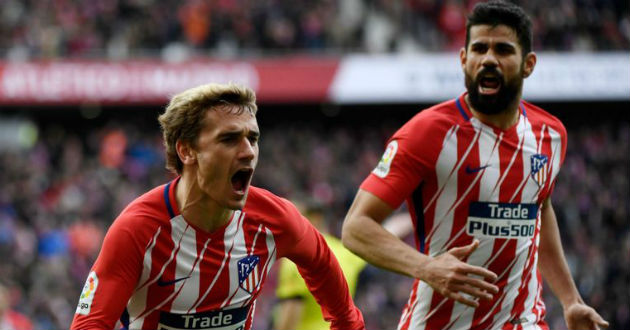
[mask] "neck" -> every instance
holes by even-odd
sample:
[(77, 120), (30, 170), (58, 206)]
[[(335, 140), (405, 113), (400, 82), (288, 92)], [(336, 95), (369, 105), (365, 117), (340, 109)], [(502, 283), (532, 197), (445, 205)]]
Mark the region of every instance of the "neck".
[(219, 205), (204, 192), (199, 185), (196, 177), (185, 172), (182, 175), (176, 187), (176, 199), (182, 215), (187, 222), (207, 232), (213, 232), (227, 223), (230, 219), (234, 211)]
[(509, 128), (518, 122), (520, 112), (519, 109), (520, 97), (515, 98), (515, 100), (510, 104), (506, 110), (496, 114), (487, 114), (480, 112), (473, 108), (469, 100), (469, 96), (465, 95), (465, 100), (468, 107), (471, 111), (474, 117), (478, 118), (482, 122), (504, 130)]

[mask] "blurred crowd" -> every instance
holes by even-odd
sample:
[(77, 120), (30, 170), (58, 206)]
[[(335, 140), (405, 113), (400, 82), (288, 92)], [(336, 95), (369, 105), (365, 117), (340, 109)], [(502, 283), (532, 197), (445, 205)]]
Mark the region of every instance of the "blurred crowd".
[[(28, 317), (37, 329), (61, 329), (69, 327), (82, 286), (108, 227), (124, 206), (143, 192), (172, 178), (164, 168), (163, 145), (156, 125), (148, 127), (146, 123), (109, 120), (107, 124), (91, 122), (80, 124), (75, 132), (53, 121), (35, 121), (0, 118), (0, 127), (12, 127), (24, 138), (0, 140), (0, 284), (6, 288), (10, 309)], [(612, 329), (630, 329), (630, 202), (630, 152), (630, 124), (626, 122), (569, 127), (569, 145), (566, 161), (555, 188), (554, 207), (558, 215), (564, 247), (571, 270), (583, 297), (609, 321)], [(343, 217), (361, 181), (378, 162), (386, 139), (404, 119), (365, 125), (303, 121), (262, 125), (260, 162), (254, 178), (255, 184), (296, 201), (311, 199), (324, 206), (333, 231), (338, 234)], [(368, 266), (361, 275), (356, 300), (363, 312), (369, 329), (394, 329), (412, 283), (411, 279)], [(268, 325), (269, 309), (274, 303), (272, 278), (258, 303), (255, 329), (265, 329)], [(548, 320), (552, 329), (564, 329), (561, 307), (547, 288)]]
[[(103, 0), (87, 1), (65, 0), (3, 0), (0, 4), (0, 57), (15, 60), (68, 57), (124, 59), (130, 57), (163, 57), (168, 60), (200, 55), (225, 56), (256, 56), (296, 51), (319, 54), (357, 52), (379, 53), (458, 50), (464, 42), (466, 14), (478, 0), (298, 0), (290, 1), (268, 0)], [(534, 20), (534, 50), (569, 51), (592, 51), (630, 49), (630, 4), (625, 0), (569, 0), (555, 1), (534, 0), (518, 1)]]

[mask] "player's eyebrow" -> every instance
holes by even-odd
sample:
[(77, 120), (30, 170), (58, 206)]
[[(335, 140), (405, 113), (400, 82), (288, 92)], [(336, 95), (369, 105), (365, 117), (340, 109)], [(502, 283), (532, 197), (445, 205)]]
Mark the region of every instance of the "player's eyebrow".
[[(235, 130), (230, 130), (222, 132), (220, 132), (217, 136), (218, 139), (229, 138), (236, 138), (244, 134), (246, 130), (244, 129), (233, 129)], [(254, 137), (258, 138), (260, 136), (260, 132), (257, 130), (248, 130), (247, 136), (250, 137)]]

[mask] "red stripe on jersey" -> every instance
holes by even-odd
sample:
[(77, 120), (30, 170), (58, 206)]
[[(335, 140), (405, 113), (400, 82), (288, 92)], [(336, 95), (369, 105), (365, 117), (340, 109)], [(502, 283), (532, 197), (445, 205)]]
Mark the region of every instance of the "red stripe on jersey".
[[(152, 251), (151, 256), (151, 274), (148, 280), (143, 286), (151, 286), (160, 280), (169, 281), (174, 278), (174, 262), (175, 256), (180, 247), (179, 242), (174, 242), (171, 238), (171, 227), (167, 226), (161, 233), (157, 239), (159, 243), (155, 247)], [(132, 324), (137, 319), (141, 319), (154, 310), (156, 305), (166, 300), (168, 296), (173, 293), (166, 290), (160, 290), (160, 291), (148, 289), (145, 308), (143, 312), (131, 319)], [(143, 324), (147, 324), (146, 318)]]
[[(438, 198), (443, 192), (446, 186), (450, 179), (452, 175), (457, 175), (457, 171), (461, 166), (463, 162), (462, 158), (458, 157), (458, 163), (453, 167), (443, 183), (438, 188), (428, 201), (425, 206), (425, 210), (431, 207), (435, 207), (434, 203), (435, 203)], [(457, 133), (460, 127), (457, 125), (451, 129), (442, 142), (443, 145), (452, 136), (458, 137)], [(470, 148), (474, 146), (476, 142), (479, 137), (479, 134), (477, 134), (469, 145), (465, 154), (468, 154)], [(459, 139), (458, 141), (458, 147), (459, 145)]]
[[(457, 149), (458, 157), (461, 161), (461, 165), (458, 170), (457, 175), (457, 198), (449, 211), (454, 213), (452, 223), (450, 238), (442, 249), (442, 251), (447, 251), (454, 247), (464, 246), (473, 242), (473, 236), (465, 235), (468, 211), (467, 205), (471, 199), (479, 196), (479, 181), (484, 169), (478, 171), (470, 169), (477, 169), (481, 168), (479, 156), (479, 146), (478, 139), (473, 140), (472, 144), (466, 138), (465, 129), (461, 129), (458, 137)], [(458, 207), (461, 205), (465, 207)]]
[[(502, 180), (499, 184), (499, 200), (501, 201), (520, 202), (522, 190), (514, 192), (514, 182), (523, 182), (527, 177), (523, 173), (523, 149), (524, 137), (519, 139), (516, 130), (511, 130), (504, 135), (505, 143), (500, 146), (499, 151), (499, 155), (500, 159), (511, 159), (508, 163), (500, 162)], [(519, 146), (516, 148), (510, 148), (510, 145), (514, 145)]]
[[(249, 299), (243, 302), (243, 305), (248, 304), (257, 297), (259, 293), (258, 288), (261, 283), (262, 276), (261, 275), (265, 273), (267, 265), (272, 256), (267, 249), (266, 237), (267, 235), (266, 231), (267, 229), (260, 224), (256, 230), (249, 230), (246, 234), (246, 236), (253, 236), (252, 242), (249, 248), (249, 255), (261, 255), (260, 261), (250, 274), (246, 279), (248, 288), (253, 288), (252, 291), (256, 293), (249, 298)], [(264, 251), (264, 253), (259, 253), (259, 251)]]
[(425, 318), (426, 322), (426, 329), (445, 329), (450, 320), (450, 316), (452, 312), (454, 305), (454, 300), (446, 298), (437, 292), (433, 292), (431, 300), (431, 306)]
[(544, 303), (542, 299), (542, 289), (543, 291), (541, 272), (536, 268), (536, 274), (538, 285), (537, 295), (536, 302), (532, 309), (537, 318), (537, 321), (539, 325), (543, 324), (548, 330), (546, 322), (544, 322), (544, 317), (546, 314), (546, 308)]
[[(430, 205), (442, 195), (444, 189), (451, 180), (453, 176), (457, 178), (459, 177), (458, 171), (461, 169), (465, 159), (470, 155), (471, 151), (477, 144), (481, 132), (477, 132), (471, 143), (468, 141), (464, 150), (460, 149), (461, 144), (459, 137), (457, 140), (457, 162), (443, 183), (438, 192), (434, 195), (425, 208), (425, 210), (430, 207), (437, 207), (437, 205)], [(437, 229), (445, 222), (443, 218), (436, 219), (434, 216), (433, 220), (435, 224), (427, 236), (427, 245), (430, 246), (431, 240)], [(457, 199), (455, 203), (449, 206), (449, 210), (443, 213), (446, 217), (455, 208), (460, 205), (464, 198), (462, 197)], [(439, 251), (432, 251), (433, 255), (446, 250), (446, 243)], [(460, 193), (455, 193), (458, 198)], [(455, 134), (459, 130), (455, 130)]]
[(418, 300), (417, 299), (417, 292), (419, 284), (419, 280), (416, 279), (413, 285), (410, 297), (405, 307), (404, 307), (402, 315), (399, 323), (398, 330), (408, 330), (410, 325), (411, 317), (417, 305)]
[[(225, 255), (218, 274), (225, 276), (227, 276), (220, 271), (229, 263), (232, 255), (232, 249), (233, 251), (235, 241), (237, 236), (235, 235), (231, 243), (229, 250)], [(238, 291), (240, 287), (237, 285), (233, 293), (230, 294), (228, 290), (226, 297), (229, 297), (219, 306), (222, 308), (226, 306), (230, 305), (232, 300)], [(244, 219), (244, 214), (238, 218), (237, 227), (237, 231), (242, 230)], [(212, 285), (206, 292), (206, 294), (215, 286), (213, 282)], [(224, 281), (220, 281), (219, 283), (229, 283), (229, 278)], [(210, 300), (213, 297), (209, 297)], [(225, 289), (229, 290), (229, 288)]]
[(521, 285), (519, 288), (519, 294), (515, 299), (514, 304), (512, 310), (510, 314), (511, 315), (510, 319), (520, 318), (521, 313), (525, 310), (525, 300), (533, 293), (529, 291), (528, 286), (530, 282), (532, 276), (535, 276), (534, 272), (535, 256), (538, 250), (535, 245), (535, 242), (532, 242), (529, 253), (528, 258), (528, 263), (525, 269), (522, 274), (521, 279)]

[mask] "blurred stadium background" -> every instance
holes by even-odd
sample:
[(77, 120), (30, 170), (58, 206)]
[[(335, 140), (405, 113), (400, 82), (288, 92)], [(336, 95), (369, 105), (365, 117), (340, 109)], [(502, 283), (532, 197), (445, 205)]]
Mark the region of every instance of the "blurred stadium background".
[[(10, 306), (30, 318), (37, 329), (60, 329), (69, 327), (85, 277), (98, 252), (105, 231), (124, 206), (142, 192), (171, 178), (164, 168), (163, 149), (156, 118), (170, 95), (200, 83), (234, 81), (256, 89), (260, 105), (261, 155), (254, 183), (294, 200), (315, 200), (326, 207), (326, 215), (337, 232), (360, 182), (377, 163), (387, 138), (404, 122), (424, 107), (458, 96), (465, 89), (456, 51), (464, 43), (465, 15), (476, 1), (458, 0), (319, 0), (315, 1), (241, 0), (106, 0), (84, 1), (60, 0), (2, 0), (0, 8), (0, 282), (9, 289)], [(552, 2), (538, 0), (521, 2), (535, 22), (534, 47), (540, 58), (534, 75), (525, 82), (525, 97), (562, 119), (569, 131), (569, 148), (553, 197), (569, 265), (583, 297), (611, 323), (611, 329), (630, 329), (630, 5), (627, 0), (567, 0)], [(368, 266), (362, 274), (356, 298), (370, 329), (394, 329), (408, 294), (412, 280)], [(258, 303), (255, 329), (268, 329), (275, 282), (272, 277)], [(565, 329), (561, 307), (547, 288), (548, 321), (552, 329)]]

